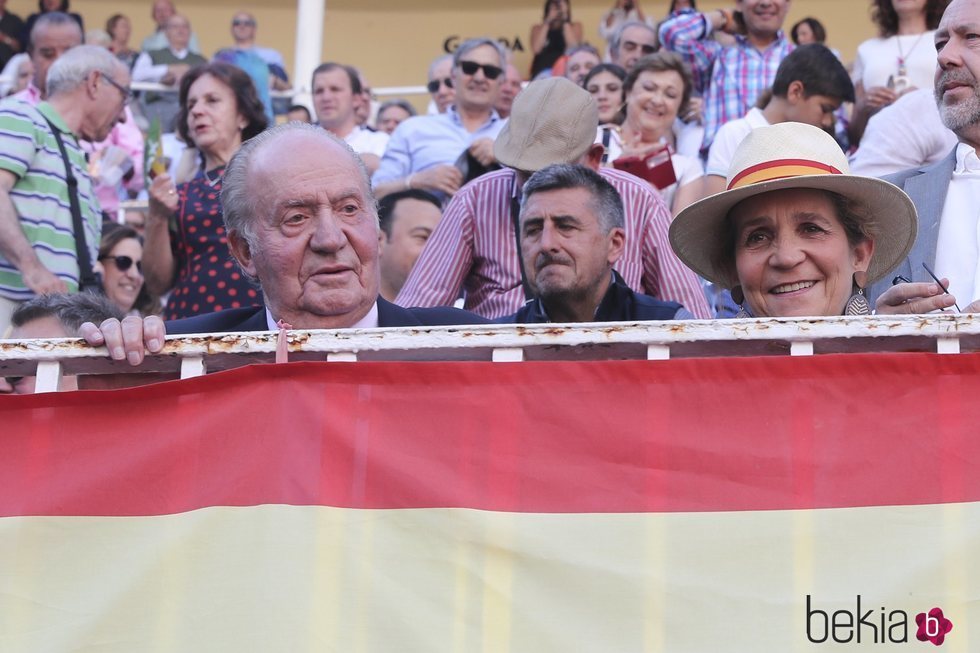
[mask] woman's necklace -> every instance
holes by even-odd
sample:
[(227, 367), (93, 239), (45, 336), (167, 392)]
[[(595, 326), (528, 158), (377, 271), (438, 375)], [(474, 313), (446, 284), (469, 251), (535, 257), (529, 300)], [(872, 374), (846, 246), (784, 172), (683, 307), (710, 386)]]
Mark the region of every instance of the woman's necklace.
[(922, 39), (926, 32), (922, 32), (918, 37), (910, 49), (907, 54), (903, 52), (900, 35), (896, 35), (896, 42), (899, 53), (898, 62), (898, 77), (906, 77), (908, 73), (906, 63), (907, 58), (911, 55)]

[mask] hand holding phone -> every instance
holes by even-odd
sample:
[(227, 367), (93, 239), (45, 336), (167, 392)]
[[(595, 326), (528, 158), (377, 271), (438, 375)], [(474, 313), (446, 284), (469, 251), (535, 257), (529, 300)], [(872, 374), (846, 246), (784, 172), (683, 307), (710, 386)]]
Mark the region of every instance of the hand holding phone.
[(677, 181), (671, 158), (670, 147), (665, 145), (661, 148), (656, 149), (643, 156), (629, 156), (621, 157), (613, 161), (614, 168), (627, 172), (647, 181), (660, 191), (676, 183)]

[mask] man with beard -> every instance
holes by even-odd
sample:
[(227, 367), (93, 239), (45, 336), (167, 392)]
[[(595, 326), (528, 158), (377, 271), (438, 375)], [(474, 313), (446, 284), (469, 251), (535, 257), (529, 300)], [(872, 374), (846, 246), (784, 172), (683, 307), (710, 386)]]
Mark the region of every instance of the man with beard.
[[(877, 313), (924, 313), (953, 306), (955, 301), (969, 312), (980, 310), (980, 296), (978, 244), (978, 219), (980, 215), (980, 159), (977, 155), (980, 138), (980, 53), (975, 45), (976, 26), (980, 21), (980, 0), (953, 0), (947, 8), (935, 36), (938, 64), (935, 79), (935, 95), (943, 123), (957, 135), (958, 144), (943, 160), (931, 165), (904, 171), (884, 178), (905, 190), (916, 205), (919, 219), (918, 237), (908, 257), (894, 273), (913, 282), (888, 286), (880, 282), (871, 288), (870, 297), (881, 294), (877, 302)], [(924, 265), (929, 266), (943, 282), (942, 287), (931, 278)]]

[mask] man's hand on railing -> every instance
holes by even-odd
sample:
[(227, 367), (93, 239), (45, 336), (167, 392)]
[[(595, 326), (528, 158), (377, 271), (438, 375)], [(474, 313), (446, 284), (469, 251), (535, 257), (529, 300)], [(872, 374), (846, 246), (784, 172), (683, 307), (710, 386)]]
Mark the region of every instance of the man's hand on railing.
[(163, 349), (166, 332), (163, 320), (157, 316), (142, 318), (135, 316), (128, 316), (121, 321), (112, 318), (104, 321), (98, 326), (90, 322), (83, 323), (78, 332), (91, 346), (107, 346), (110, 357), (115, 360), (126, 360), (133, 366), (141, 364), (147, 352), (154, 354), (158, 353)]

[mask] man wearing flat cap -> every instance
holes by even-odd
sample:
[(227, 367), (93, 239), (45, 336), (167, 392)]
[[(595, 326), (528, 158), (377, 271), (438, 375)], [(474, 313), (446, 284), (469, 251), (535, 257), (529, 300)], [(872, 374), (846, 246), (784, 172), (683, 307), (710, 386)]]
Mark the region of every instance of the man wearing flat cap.
[(510, 119), (495, 141), (494, 156), (507, 168), (484, 175), (462, 188), (447, 205), (443, 216), (396, 301), (401, 306), (450, 306), (465, 290), (465, 307), (487, 318), (499, 318), (516, 312), (532, 294), (519, 260), (516, 224), (519, 218), (521, 188), (533, 173), (555, 163), (582, 164), (600, 173), (620, 194), (625, 210), (626, 247), (615, 268), (630, 288), (657, 298), (682, 304), (698, 318), (710, 317), (706, 300), (696, 275), (678, 260), (669, 246), (667, 234), (672, 216), (653, 187), (633, 175), (610, 168), (599, 168), (604, 146), (594, 143), (598, 121), (596, 103), (588, 92), (564, 78), (552, 78), (531, 83), (515, 100)]

